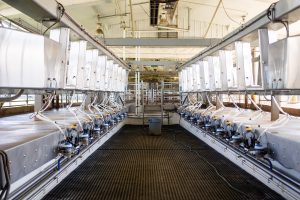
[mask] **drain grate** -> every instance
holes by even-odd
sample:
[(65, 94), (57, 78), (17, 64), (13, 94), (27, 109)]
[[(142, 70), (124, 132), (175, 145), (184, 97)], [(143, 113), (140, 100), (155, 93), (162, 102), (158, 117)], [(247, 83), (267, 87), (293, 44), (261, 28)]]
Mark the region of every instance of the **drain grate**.
[(58, 199), (129, 199), (127, 200), (140, 199), (148, 200), (157, 199), (168, 199), (172, 200), (179, 199), (226, 199), (230, 200), (235, 199), (247, 199), (247, 197), (229, 187), (215, 172), (208, 164), (204, 162), (194, 153), (174, 141), (174, 133), (177, 140), (190, 146), (202, 156), (209, 160), (228, 181), (233, 186), (247, 194), (249, 199), (283, 199), (279, 195), (269, 189), (261, 183), (212, 149), (179, 126), (164, 126), (162, 130), (162, 136), (148, 136), (145, 130), (140, 126), (125, 126), (121, 132), (116, 135), (93, 154), (77, 169), (72, 173), (60, 184), (55, 188), (44, 198), (45, 200)]

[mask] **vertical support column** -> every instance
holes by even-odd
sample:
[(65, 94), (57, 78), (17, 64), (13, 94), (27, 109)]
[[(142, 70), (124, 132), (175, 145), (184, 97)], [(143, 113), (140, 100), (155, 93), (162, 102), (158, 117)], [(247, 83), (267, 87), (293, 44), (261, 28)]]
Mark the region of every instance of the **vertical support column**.
[(276, 100), (279, 105), (280, 105), (280, 99), (278, 95), (273, 95), (272, 93), (271, 98), (271, 121), (275, 121), (280, 118), (279, 117), (280, 112), (278, 107), (277, 107), (273, 97), (275, 97)]
[[(35, 112), (37, 112), (42, 108), (43, 104), (43, 95), (37, 95), (39, 94), (35, 95), (34, 111)], [(35, 117), (34, 120), (39, 121), (39, 119)]]
[[(142, 111), (144, 114), (144, 103), (145, 105), (144, 98), (144, 88), (143, 81), (141, 81), (141, 93), (140, 97), (141, 95), (141, 101)], [(147, 94), (147, 89), (146, 92)]]
[(220, 109), (222, 106), (222, 95), (218, 93), (216, 93), (216, 109)]
[(140, 73), (138, 70), (137, 74), (138, 72), (137, 77), (138, 91), (138, 95), (137, 100), (138, 98), (137, 107), (138, 116), (140, 116), (140, 112), (141, 100), (141, 92), (140, 77)]
[(88, 109), (88, 105), (92, 102), (92, 97), (91, 93), (88, 93), (86, 98), (84, 108), (87, 109)]
[(138, 111), (137, 113), (138, 109), (137, 105), (138, 99), (137, 98), (138, 92), (137, 77), (137, 70), (135, 73), (135, 115), (137, 115)]
[[(59, 95), (56, 95), (55, 104), (55, 108), (58, 109), (60, 108), (59, 97)], [(27, 95), (27, 97), (28, 97), (28, 96)]]
[(247, 109), (248, 107), (248, 96), (247, 92), (244, 96), (244, 108)]
[(268, 80), (267, 81), (268, 65), (268, 52), (269, 40), (268, 29), (259, 29), (258, 32), (259, 39), (260, 55), (260, 66), (258, 79), (258, 83), (265, 89), (267, 88)]
[(164, 81), (161, 81), (161, 123), (163, 126), (163, 115), (164, 109), (163, 111), (164, 97)]
[[(126, 59), (126, 47), (125, 46), (121, 47), (123, 48), (123, 57), (122, 55), (124, 62)], [(126, 38), (126, 30), (124, 27), (123, 32), (123, 38)]]

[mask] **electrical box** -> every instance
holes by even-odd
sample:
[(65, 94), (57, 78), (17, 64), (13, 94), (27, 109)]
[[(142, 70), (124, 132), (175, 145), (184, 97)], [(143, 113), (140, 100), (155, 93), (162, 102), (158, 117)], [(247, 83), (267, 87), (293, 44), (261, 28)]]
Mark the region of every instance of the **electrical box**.
[(57, 42), (43, 36), (35, 34), (4, 28), (0, 28), (0, 87), (5, 88), (63, 88), (62, 79), (60, 72), (64, 70), (63, 59), (61, 56), (63, 51), (62, 46)]
[(295, 37), (290, 37), (276, 42), (269, 45), (269, 54), (268, 56), (269, 60), (267, 70), (266, 76), (267, 84), (267, 89), (300, 89), (300, 67), (299, 69), (300, 57), (299, 55), (300, 51), (300, 36), (293, 36)]

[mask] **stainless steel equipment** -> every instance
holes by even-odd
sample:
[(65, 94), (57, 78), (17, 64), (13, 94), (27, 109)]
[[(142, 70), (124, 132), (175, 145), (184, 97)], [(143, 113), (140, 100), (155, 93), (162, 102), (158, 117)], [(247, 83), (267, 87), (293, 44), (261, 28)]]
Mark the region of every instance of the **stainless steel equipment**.
[(299, 54), (300, 50), (300, 39), (299, 35), (294, 37), (290, 37), (279, 41), (269, 45), (269, 65), (267, 69), (268, 73), (266, 73), (267, 77), (267, 89), (300, 89), (300, 70), (299, 66), (300, 60)]

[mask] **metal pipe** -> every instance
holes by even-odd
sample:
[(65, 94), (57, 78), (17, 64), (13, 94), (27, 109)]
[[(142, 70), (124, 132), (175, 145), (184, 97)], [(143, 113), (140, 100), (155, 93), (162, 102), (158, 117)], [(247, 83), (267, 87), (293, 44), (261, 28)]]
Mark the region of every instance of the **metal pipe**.
[(2, 97), (0, 98), (0, 102), (7, 102), (12, 101), (18, 98), (23, 94), (24, 90), (25, 89), (20, 89), (17, 93), (17, 94), (11, 97)]
[(131, 23), (132, 34), (131, 32), (133, 38), (134, 36), (134, 32), (135, 28), (134, 28), (133, 13), (132, 4), (132, 0), (129, 0), (130, 10), (131, 17), (130, 15)]
[[(162, 26), (155, 26), (153, 27), (160, 28), (161, 28), (169, 30), (176, 30), (176, 32), (182, 31), (186, 32), (190, 30), (189, 29), (179, 28), (172, 27)], [(169, 32), (168, 30), (167, 32)]]
[(137, 83), (137, 72), (135, 72), (135, 113), (137, 116), (137, 90), (138, 92)]
[(206, 37), (211, 27), (213, 21), (216, 16), (217, 12), (218, 11), (220, 6), (222, 2), (222, 0), (220, 0), (216, 8), (216, 10), (215, 10), (213, 15), (209, 23), (209, 25), (203, 37), (203, 38), (207, 38)]
[(161, 33), (168, 32), (179, 32), (183, 30), (177, 30), (171, 29), (173, 30), (169, 29), (167, 30), (134, 30), (136, 31), (128, 30), (125, 31), (129, 32), (137, 32), (146, 33), (150, 33), (155, 32), (153, 33), (159, 32), (163, 32)]

